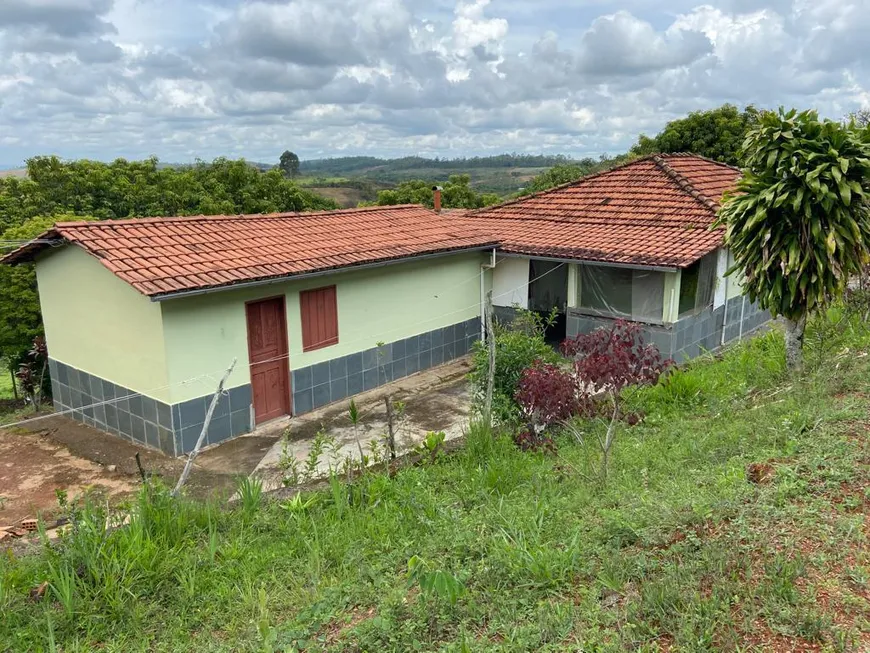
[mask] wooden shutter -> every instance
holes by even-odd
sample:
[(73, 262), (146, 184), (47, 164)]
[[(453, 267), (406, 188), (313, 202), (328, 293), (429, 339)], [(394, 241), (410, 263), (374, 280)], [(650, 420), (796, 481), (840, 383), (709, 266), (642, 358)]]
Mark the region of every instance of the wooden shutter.
[(338, 325), (336, 291), (336, 286), (322, 288), (300, 292), (300, 303), (302, 330), (303, 351), (309, 351), (333, 345), (338, 343)]

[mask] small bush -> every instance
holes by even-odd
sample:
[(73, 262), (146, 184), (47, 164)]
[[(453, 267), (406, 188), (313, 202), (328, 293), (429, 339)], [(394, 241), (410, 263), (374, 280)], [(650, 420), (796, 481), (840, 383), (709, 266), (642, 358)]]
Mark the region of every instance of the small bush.
[(607, 389), (616, 392), (629, 385), (647, 385), (656, 383), (661, 375), (672, 365), (674, 361), (663, 359), (657, 345), (644, 343), (641, 328), (638, 324), (617, 319), (610, 329), (602, 328), (597, 329), (588, 334), (581, 334), (565, 340), (562, 346), (563, 353), (574, 359), (575, 370), (579, 378), (596, 389)]
[(262, 482), (259, 478), (251, 477), (246, 477), (238, 484), (238, 494), (240, 499), (244, 514), (249, 515), (253, 514), (258, 508), (262, 499), (263, 489)]
[(578, 383), (578, 394), (587, 396), (589, 401), (598, 401), (598, 409), (611, 415), (606, 434), (597, 438), (603, 455), (601, 466), (602, 478), (606, 479), (610, 452), (617, 432), (618, 421), (623, 420), (634, 426), (644, 417), (641, 413), (627, 413), (624, 408), (625, 388), (655, 384), (670, 367), (673, 361), (663, 359), (657, 347), (651, 344), (644, 344), (639, 325), (618, 319), (609, 329), (603, 328), (566, 340), (561, 347), (564, 353), (574, 358), (575, 377)]
[[(528, 329), (526, 320), (522, 332), (511, 328), (497, 327), (495, 334), (495, 347), (496, 361), (493, 394), (493, 416), (497, 422), (516, 422), (520, 416), (520, 410), (515, 397), (523, 371), (537, 362), (555, 364), (561, 360), (559, 354), (546, 342), (541, 328)], [(474, 345), (473, 358), (473, 371), (469, 374), (476, 402), (480, 402), (486, 391), (489, 357), (487, 345), (481, 341)]]
[(591, 413), (591, 400), (587, 394), (579, 392), (575, 377), (569, 372), (557, 366), (539, 362), (523, 371), (516, 395), (516, 399), (525, 417), (534, 424), (545, 427), (567, 419), (572, 416)]

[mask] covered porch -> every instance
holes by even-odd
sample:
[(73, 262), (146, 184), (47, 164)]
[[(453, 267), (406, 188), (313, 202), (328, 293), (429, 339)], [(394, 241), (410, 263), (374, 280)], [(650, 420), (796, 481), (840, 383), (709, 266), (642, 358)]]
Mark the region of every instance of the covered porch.
[(528, 309), (545, 316), (555, 308), (558, 316), (546, 335), (554, 342), (612, 324), (615, 319), (625, 319), (642, 324), (646, 341), (656, 344), (664, 355), (679, 361), (694, 358), (704, 351), (713, 350), (752, 331), (771, 317), (765, 312), (761, 312), (743, 296), (739, 280), (725, 275), (732, 262), (726, 249), (719, 248), (684, 268), (629, 265), (567, 259), (505, 255), (500, 257), (493, 272), (493, 302), (497, 317), (503, 321), (510, 321), (519, 309)]

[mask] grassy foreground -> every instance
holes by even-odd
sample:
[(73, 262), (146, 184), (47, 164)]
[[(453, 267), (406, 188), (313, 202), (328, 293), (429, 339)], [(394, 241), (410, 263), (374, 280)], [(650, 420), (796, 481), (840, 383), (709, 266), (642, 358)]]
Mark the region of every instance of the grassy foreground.
[[(787, 382), (782, 367), (782, 338), (774, 331), (730, 349), (718, 360), (699, 361), (661, 385), (634, 392), (630, 403), (646, 411), (646, 420), (618, 435), (606, 486), (600, 482), (594, 433), (601, 423), (579, 423), (583, 442), (564, 434), (557, 455), (519, 452), (509, 440), (472, 427), (465, 450), (432, 464), (405, 469), (392, 477), (370, 473), (350, 487), (334, 479), (329, 490), (279, 504), (249, 496), (232, 510), (190, 501), (173, 502), (160, 492), (141, 495), (131, 524), (105, 537), (96, 508), (82, 514), (77, 535), (28, 557), (0, 556), (0, 647), (11, 650), (214, 651), (261, 650), (444, 651), (870, 650), (870, 338), (862, 328), (847, 324), (836, 334), (827, 322), (809, 334), (809, 370), (803, 381)], [(30, 600), (27, 593), (47, 580), (49, 584), (44, 600)]]

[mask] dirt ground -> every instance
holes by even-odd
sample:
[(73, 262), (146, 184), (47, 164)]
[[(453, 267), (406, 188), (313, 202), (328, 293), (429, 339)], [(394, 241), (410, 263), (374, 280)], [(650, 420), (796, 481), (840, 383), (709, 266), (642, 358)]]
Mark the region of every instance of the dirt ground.
[[(56, 516), (57, 503), (56, 490), (65, 490), (71, 501), (86, 490), (116, 501), (137, 491), (142, 480), (135, 459), (137, 452), (147, 475), (162, 479), (167, 485), (174, 485), (186, 460), (173, 458), (60, 416), (52, 416), (34, 422), (32, 429), (0, 429), (0, 528), (42, 514), (47, 521)], [(302, 461), (306, 457), (311, 440), (320, 429), (327, 428), (338, 446), (334, 454), (343, 457), (356, 451), (356, 439), (347, 416), (347, 404), (341, 403), (301, 417), (285, 418), (265, 425), (254, 433), (202, 451), (197, 458), (187, 485), (187, 492), (198, 497), (229, 497), (236, 488), (239, 479), (256, 471), (264, 480), (278, 478), (277, 464), (281, 454), (280, 438), (288, 431), (293, 455)], [(384, 396), (406, 404), (397, 435), (400, 448), (406, 451), (430, 431), (444, 431), (448, 441), (462, 434), (470, 402), (465, 378), (469, 370), (469, 360), (462, 360), (409, 377), (356, 397), (362, 418), (358, 433), (365, 444), (387, 432)]]
[(78, 496), (87, 488), (93, 488), (111, 497), (131, 492), (135, 486), (132, 481), (117, 473), (109, 473), (103, 466), (73, 454), (65, 447), (40, 434), (0, 432), (0, 449), (2, 456), (0, 469), (0, 527), (13, 525), (25, 518), (36, 517), (38, 513), (48, 513), (57, 505), (56, 490), (66, 490), (71, 498)]
[[(142, 480), (135, 459), (137, 451), (147, 474), (173, 485), (184, 467), (184, 460), (172, 458), (62, 417), (50, 417), (35, 423), (40, 430), (11, 429), (0, 432), (0, 527), (15, 524), (21, 520), (42, 514), (49, 520), (57, 506), (56, 490), (66, 490), (70, 501), (87, 490), (115, 500), (135, 492)], [(231, 455), (235, 445), (223, 451), (211, 451), (212, 463), (204, 452), (190, 476), (188, 491), (196, 496), (227, 495), (234, 489), (237, 477), (251, 472), (260, 458), (247, 463), (243, 457), (236, 461), (231, 470), (220, 466), (220, 460)]]

